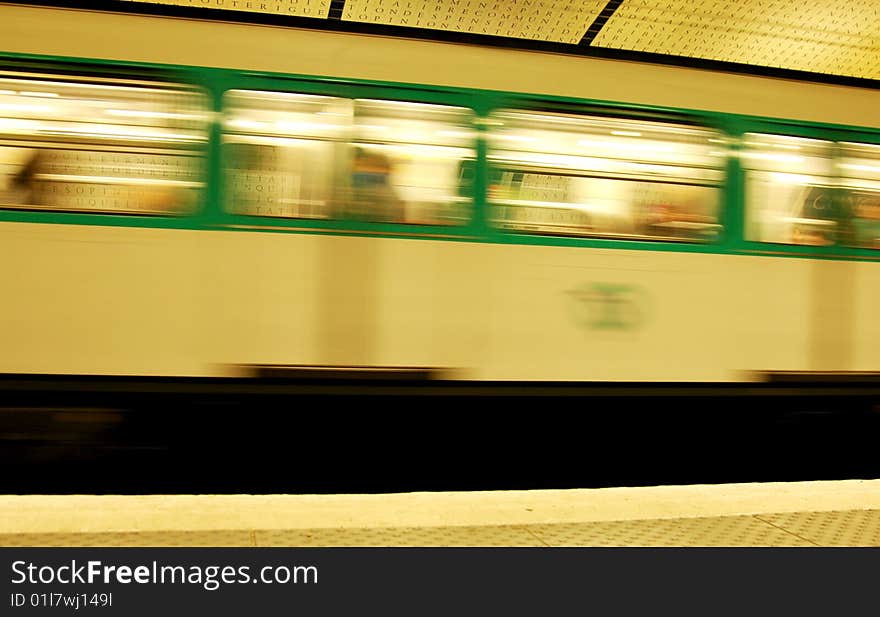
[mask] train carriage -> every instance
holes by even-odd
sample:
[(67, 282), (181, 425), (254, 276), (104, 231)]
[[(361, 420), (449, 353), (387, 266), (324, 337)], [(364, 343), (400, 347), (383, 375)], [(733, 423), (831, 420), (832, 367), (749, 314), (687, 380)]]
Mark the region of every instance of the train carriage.
[(880, 326), (872, 314), (880, 296), (880, 107), (874, 90), (607, 60), (259, 26), (4, 5), (0, 10), (0, 171), (4, 183), (0, 211), (0, 342), (0, 373), (214, 376), (249, 366), (431, 367), (464, 380), (738, 382), (769, 371), (876, 371), (880, 365)]

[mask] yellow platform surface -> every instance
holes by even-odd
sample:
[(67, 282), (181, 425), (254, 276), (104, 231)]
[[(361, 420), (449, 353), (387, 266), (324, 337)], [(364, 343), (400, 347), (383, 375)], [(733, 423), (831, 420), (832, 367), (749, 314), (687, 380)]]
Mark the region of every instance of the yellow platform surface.
[(300, 495), (0, 496), (0, 546), (545, 546), (880, 546), (880, 480), (852, 480), (848, 481), (679, 486), (535, 491), (507, 491), (373, 495)]

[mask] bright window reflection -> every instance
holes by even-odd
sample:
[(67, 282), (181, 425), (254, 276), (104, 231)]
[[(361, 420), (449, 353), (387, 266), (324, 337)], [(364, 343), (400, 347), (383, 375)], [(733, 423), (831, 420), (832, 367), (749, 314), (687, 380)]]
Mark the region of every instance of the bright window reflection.
[(756, 241), (809, 245), (831, 245), (836, 237), (839, 217), (834, 196), (835, 181), (832, 176), (833, 142), (765, 134), (747, 134), (741, 156), (746, 175), (747, 238)]
[(474, 161), (472, 117), (470, 110), (445, 106), (365, 99), (356, 100), (271, 92), (233, 91), (226, 95), (225, 139), (229, 172), (229, 197), (231, 210), (244, 214), (298, 218), (349, 218), (366, 221), (423, 224), (464, 224), (470, 216), (470, 179)]
[(473, 150), (472, 111), (461, 108), (391, 101), (357, 100), (355, 104), (355, 133), (353, 142), (351, 188), (351, 213), (353, 217), (369, 220), (426, 224), (464, 224), (470, 216), (470, 178), (475, 156)]
[(494, 225), (511, 230), (570, 235), (635, 236), (692, 241), (712, 241), (719, 232), (718, 213), (726, 152), (723, 139), (712, 131), (684, 126), (642, 121), (518, 111), (497, 112), (490, 135), (490, 162), (492, 166), (489, 197)]
[(343, 197), (334, 188), (340, 185), (344, 176), (342, 165), (352, 112), (351, 101), (339, 98), (271, 92), (245, 91), (230, 91), (225, 96), (224, 138), (227, 170), (227, 200), (232, 211), (248, 215), (306, 218), (332, 218)]
[(849, 220), (844, 223), (845, 244), (866, 248), (880, 249), (880, 146), (854, 143), (840, 143), (837, 167), (841, 188), (840, 197), (846, 201), (844, 207), (849, 215)]
[(208, 138), (207, 100), (197, 91), (157, 84), (133, 84), (108, 80), (102, 83), (82, 83), (63, 78), (21, 78), (0, 75), (0, 207), (26, 209), (153, 214), (179, 214), (192, 211), (199, 201), (203, 183), (203, 150)]

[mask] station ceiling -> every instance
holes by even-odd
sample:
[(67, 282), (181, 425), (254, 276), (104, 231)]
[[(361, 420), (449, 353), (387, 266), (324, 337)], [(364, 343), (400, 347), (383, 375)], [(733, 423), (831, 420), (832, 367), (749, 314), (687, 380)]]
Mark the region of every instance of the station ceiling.
[[(92, 0), (83, 8), (250, 22), (429, 39), (694, 66), (706, 68), (880, 87), (880, 0), (659, 0)], [(41, 5), (71, 6), (71, 2), (33, 2)]]

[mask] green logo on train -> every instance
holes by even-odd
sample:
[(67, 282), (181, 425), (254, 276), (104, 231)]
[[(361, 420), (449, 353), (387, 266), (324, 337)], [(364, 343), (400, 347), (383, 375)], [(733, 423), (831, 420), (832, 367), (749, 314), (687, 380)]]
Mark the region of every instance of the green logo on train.
[(567, 292), (572, 300), (572, 315), (576, 324), (583, 328), (595, 330), (632, 331), (640, 329), (647, 321), (648, 313), (648, 295), (640, 286), (616, 283), (594, 282), (583, 284)]

